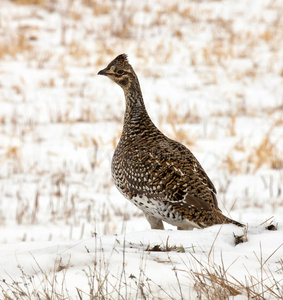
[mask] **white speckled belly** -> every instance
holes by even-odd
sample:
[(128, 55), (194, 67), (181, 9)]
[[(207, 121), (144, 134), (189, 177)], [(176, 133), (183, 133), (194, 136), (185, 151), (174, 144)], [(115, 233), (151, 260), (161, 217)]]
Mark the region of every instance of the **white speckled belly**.
[(173, 210), (171, 206), (168, 202), (165, 203), (159, 200), (150, 199), (143, 195), (139, 195), (141, 196), (132, 197), (134, 198), (130, 199), (128, 199), (146, 214), (162, 220), (174, 226), (180, 227), (184, 229), (201, 228), (194, 222), (192, 222), (187, 219), (183, 218), (178, 212), (174, 211)]

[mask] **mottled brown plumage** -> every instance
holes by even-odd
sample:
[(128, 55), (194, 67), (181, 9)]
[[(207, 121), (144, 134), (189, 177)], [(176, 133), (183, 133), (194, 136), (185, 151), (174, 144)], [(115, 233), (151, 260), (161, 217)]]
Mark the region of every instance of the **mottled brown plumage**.
[(146, 110), (143, 99), (138, 79), (125, 54), (120, 54), (104, 69), (97, 74), (107, 76), (120, 86), (124, 91), (126, 102), (126, 109), (124, 119), (123, 131), (112, 160), (112, 174), (115, 184), (121, 193), (143, 211), (153, 229), (163, 229), (163, 221), (175, 225), (180, 229), (202, 228), (216, 224), (231, 223), (239, 226), (243, 225), (223, 215), (218, 207), (215, 187), (193, 154), (183, 145), (165, 136), (152, 122)]

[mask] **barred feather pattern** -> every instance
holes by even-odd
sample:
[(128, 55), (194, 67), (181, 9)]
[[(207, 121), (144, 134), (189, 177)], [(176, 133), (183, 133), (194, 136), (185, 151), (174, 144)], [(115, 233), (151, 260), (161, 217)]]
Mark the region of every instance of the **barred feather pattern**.
[(121, 54), (104, 69), (98, 73), (107, 76), (122, 87), (125, 95), (126, 105), (122, 135), (113, 156), (111, 169), (114, 182), (119, 191), (129, 200), (144, 212), (153, 229), (163, 229), (162, 220), (181, 229), (202, 228), (216, 224), (230, 223), (239, 226), (244, 225), (223, 215), (218, 206), (215, 187), (198, 161), (189, 149), (180, 143), (165, 136), (153, 123), (146, 110), (137, 76), (129, 63), (126, 54)]

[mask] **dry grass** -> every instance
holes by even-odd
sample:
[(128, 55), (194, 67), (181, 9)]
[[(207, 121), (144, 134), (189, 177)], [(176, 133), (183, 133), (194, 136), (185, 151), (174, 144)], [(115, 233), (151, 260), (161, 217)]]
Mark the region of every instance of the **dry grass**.
[(24, 53), (29, 51), (33, 48), (30, 42), (27, 38), (24, 33), (19, 32), (16, 37), (11, 37), (9, 41), (1, 42), (0, 47), (0, 59), (2, 59), (6, 56), (10, 56), (14, 57), (16, 54), (20, 53)]
[(191, 275), (194, 282), (194, 289), (196, 290), (199, 299), (214, 299), (221, 300), (228, 299), (232, 296), (242, 295), (243, 291), (242, 287), (234, 283), (228, 278), (227, 271), (223, 264), (220, 266), (216, 264), (212, 263), (208, 264), (207, 266), (199, 261), (194, 257), (198, 265), (202, 267), (200, 271), (196, 270), (192, 271)]
[[(267, 265), (267, 263), (270, 259), (283, 245), (282, 243), (278, 248), (273, 251), (265, 260), (263, 259), (261, 245), (259, 256), (255, 251), (254, 254), (259, 264), (259, 268), (260, 272), (258, 277), (251, 275), (247, 269), (246, 270), (249, 275), (245, 279), (244, 283), (230, 274), (229, 273), (229, 269), (235, 262), (228, 266), (225, 265), (221, 254), (221, 263), (217, 264), (211, 259), (210, 255), (213, 251), (213, 244), (207, 258), (207, 262), (198, 260), (192, 253), (191, 255), (193, 259), (190, 275), (194, 282), (194, 289), (196, 290), (199, 299), (205, 299), (212, 300), (216, 299), (221, 300), (226, 299), (230, 299), (235, 296), (240, 295), (247, 297), (247, 299), (281, 299), (283, 295), (282, 280), (277, 280)], [(235, 236), (235, 245), (239, 244), (238, 240), (240, 239), (240, 243), (248, 241), (248, 231), (245, 231), (243, 236)]]
[(223, 161), (222, 166), (222, 168), (226, 170), (231, 174), (240, 174), (244, 172), (242, 164), (234, 159), (232, 154), (230, 153), (228, 153), (226, 157)]
[(67, 45), (69, 54), (75, 59), (77, 60), (80, 59), (84, 59), (90, 56), (90, 52), (80, 43), (75, 42), (71, 42), (71, 43)]
[(150, 246), (150, 244), (146, 247), (145, 251), (152, 252), (169, 252), (174, 251), (180, 253), (185, 253), (185, 250), (183, 246), (181, 245), (179, 246), (175, 245), (171, 245), (169, 244), (169, 240), (170, 236), (168, 236), (166, 241), (165, 245), (159, 244), (152, 246)]
[(254, 148), (248, 158), (248, 162), (252, 163), (254, 165), (255, 171), (264, 165), (265, 165), (272, 169), (276, 169), (278, 170), (283, 168), (283, 153), (277, 147), (276, 142), (272, 142), (271, 140), (271, 136), (272, 132), (268, 132), (263, 138), (259, 145), (255, 147)]
[(235, 123), (236, 125), (236, 115), (233, 114), (231, 117), (231, 122), (229, 128), (230, 137), (231, 136), (236, 136)]
[[(263, 259), (261, 246), (259, 253), (253, 252), (259, 264), (259, 272), (258, 277), (251, 275), (247, 269), (248, 275), (243, 282), (229, 274), (229, 270), (233, 264), (225, 266), (221, 255), (220, 265), (212, 260), (211, 254), (214, 250), (212, 246), (206, 261), (197, 259), (193, 251), (187, 252), (192, 259), (183, 259), (183, 264), (188, 270), (180, 269), (172, 259), (172, 255), (167, 254), (167, 259), (158, 259), (158, 263), (171, 265), (177, 287), (174, 292), (178, 294), (178, 299), (187, 299), (184, 291), (188, 286), (181, 283), (179, 278), (180, 272), (187, 275), (193, 282), (193, 287), (199, 299), (210, 299), (227, 300), (239, 295), (252, 299), (281, 299), (283, 295), (282, 282), (278, 281), (268, 267), (267, 263), (274, 254), (280, 249), (282, 245), (273, 251), (267, 258)], [(183, 247), (169, 245), (168, 239), (165, 245), (146, 246), (145, 252), (141, 253), (139, 272), (138, 276), (126, 273), (127, 258), (126, 253), (126, 241), (117, 240), (111, 252), (115, 253), (122, 243), (122, 249), (119, 272), (114, 274), (110, 270), (112, 254), (106, 261), (101, 241), (95, 233), (93, 260), (84, 271), (85, 275), (77, 285), (71, 287), (77, 292), (78, 299), (116, 299), (121, 298), (126, 300), (138, 297), (142, 299), (156, 298), (156, 287), (159, 295), (163, 294), (169, 299), (176, 299), (176, 295), (166, 292), (166, 287), (156, 283), (145, 274), (145, 256), (147, 251), (170, 252), (179, 252), (181, 256), (186, 255)], [(37, 260), (33, 257), (37, 271), (36, 275), (28, 275), (20, 265), (21, 279), (17, 281), (9, 276), (5, 279), (1, 278), (0, 283), (0, 292), (4, 300), (19, 299), (43, 299), (54, 300), (73, 299), (70, 295), (71, 290), (67, 283), (67, 277), (71, 264), (70, 258), (65, 263), (59, 256), (54, 262), (53, 268), (47, 272), (43, 270)], [(279, 259), (276, 273), (281, 274), (283, 269), (283, 262)], [(81, 282), (87, 282), (88, 286), (86, 290), (80, 287)], [(82, 255), (89, 256), (90, 250), (85, 246), (86, 252)]]
[(171, 123), (171, 124), (173, 131), (173, 138), (183, 144), (190, 146), (194, 145), (196, 141), (196, 137), (189, 133), (188, 130), (187, 130), (180, 128), (177, 129), (177, 128), (174, 123)]
[(111, 9), (111, 6), (105, 3), (95, 2), (96, 3), (92, 6), (93, 14), (96, 16), (101, 15), (105, 15), (110, 13)]
[(43, 80), (39, 82), (40, 87), (47, 88), (51, 88), (55, 87), (55, 80), (54, 78), (50, 78), (47, 80)]
[[(224, 159), (223, 158), (222, 168), (226, 170), (231, 174), (243, 174), (248, 173), (255, 172), (261, 168), (266, 167), (275, 170), (279, 170), (283, 168), (283, 153), (278, 146), (279, 139), (274, 141), (272, 134), (275, 127), (272, 127), (262, 138), (258, 145), (252, 147), (242, 140), (238, 140), (234, 145), (229, 151)], [(229, 136), (236, 136), (235, 125), (235, 118), (233, 115), (231, 118), (231, 123), (229, 129)], [(234, 157), (239, 157), (237, 159)]]
[[(182, 111), (178, 105), (174, 106), (166, 101), (168, 106), (168, 114), (164, 116), (162, 114), (159, 119), (159, 125), (161, 129), (164, 124), (170, 125), (172, 132), (170, 135), (173, 139), (178, 141), (188, 146), (194, 145), (196, 141), (196, 136), (190, 132), (189, 127), (188, 127), (190, 123), (200, 123), (200, 117), (198, 113), (195, 108), (188, 110), (185, 114), (184, 112), (180, 113)], [(156, 102), (160, 105), (164, 105), (164, 101), (157, 97)]]
[[(164, 121), (169, 124), (184, 124), (191, 123), (196, 124), (194, 123), (199, 123), (201, 119), (200, 115), (195, 106), (191, 109), (186, 111), (184, 115), (184, 110), (181, 109), (179, 105), (174, 105), (174, 106), (170, 103), (168, 103), (168, 114), (165, 119)], [(161, 104), (162, 104), (163, 100), (162, 102), (159, 98), (156, 101)], [(182, 112), (182, 115), (179, 114), (179, 112)]]
[[(157, 287), (159, 296), (162, 293), (171, 299), (175, 298), (167, 292), (165, 287), (157, 284), (145, 274), (145, 253), (141, 253), (139, 273), (138, 276), (126, 273), (126, 240), (122, 241), (123, 248), (122, 249), (121, 266), (117, 274), (110, 271), (111, 261), (111, 257), (106, 261), (103, 248), (100, 240), (95, 233), (93, 260), (84, 270), (85, 276), (74, 286), (68, 287), (66, 278), (71, 265), (71, 256), (65, 264), (60, 256), (55, 259), (53, 268), (48, 272), (42, 269), (36, 258), (32, 256), (36, 266), (36, 275), (28, 275), (20, 265), (18, 267), (21, 273), (20, 280), (17, 281), (11, 277), (7, 275), (7, 279), (0, 278), (0, 293), (4, 300), (18, 300), (41, 299), (51, 300), (76, 299), (70, 296), (70, 292), (71, 288), (77, 292), (78, 299), (110, 299), (123, 299), (128, 300), (136, 298), (144, 299), (155, 298), (155, 293), (154, 291)], [(180, 290), (180, 295), (182, 295), (182, 290), (176, 270), (173, 270)], [(116, 247), (122, 243), (118, 239), (112, 248), (112, 253), (117, 251)], [(82, 282), (87, 282), (88, 286), (88, 291), (79, 287)], [(86, 246), (86, 251), (85, 256), (89, 255), (90, 251)], [(174, 247), (167, 245), (169, 249), (175, 251)], [(171, 261), (172, 266), (175, 267)]]
[(13, 1), (15, 4), (22, 5), (37, 5), (42, 6), (44, 7), (49, 0), (15, 0)]
[[(21, 266), (18, 267), (21, 273), (21, 277), (20, 281), (16, 281), (8, 275), (8, 279), (0, 279), (0, 287), (3, 300), (27, 300), (34, 299), (57, 300), (61, 300), (70, 299), (68, 291), (65, 284), (66, 273), (69, 268), (69, 261), (66, 265), (62, 264), (62, 259), (57, 259), (54, 261), (54, 265), (50, 272), (44, 271), (34, 257), (33, 258), (39, 271), (37, 275), (31, 275), (27, 274)], [(62, 280), (59, 285), (57, 277), (59, 272), (63, 273)]]

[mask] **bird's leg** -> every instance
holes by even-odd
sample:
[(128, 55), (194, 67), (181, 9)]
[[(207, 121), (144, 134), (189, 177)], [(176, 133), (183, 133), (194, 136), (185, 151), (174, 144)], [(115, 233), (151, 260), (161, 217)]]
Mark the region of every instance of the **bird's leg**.
[(145, 214), (145, 216), (150, 224), (152, 230), (153, 229), (157, 229), (164, 230), (164, 228), (162, 220), (147, 214)]

